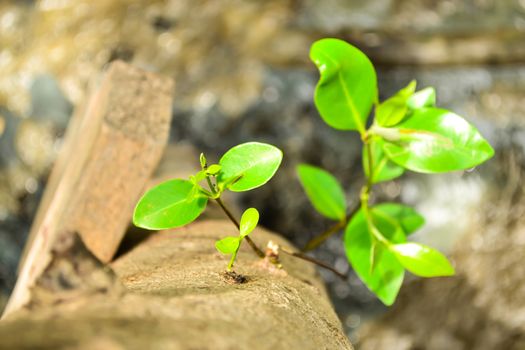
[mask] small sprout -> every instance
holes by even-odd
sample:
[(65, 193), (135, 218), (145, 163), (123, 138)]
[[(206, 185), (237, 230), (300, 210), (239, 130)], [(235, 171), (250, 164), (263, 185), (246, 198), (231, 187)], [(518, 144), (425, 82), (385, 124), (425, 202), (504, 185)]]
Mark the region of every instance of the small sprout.
[(216, 247), (219, 252), (226, 255), (232, 254), (231, 258), (227, 268), (228, 271), (231, 271), (237, 255), (241, 243), (243, 239), (247, 236), (256, 228), (259, 218), (259, 212), (254, 208), (248, 208), (243, 214), (241, 218), (239, 229), (239, 236), (235, 237), (229, 236), (217, 241), (216, 242)]
[[(226, 237), (216, 242), (215, 246), (220, 253), (233, 255), (227, 269), (231, 271), (242, 240), (246, 238), (251, 247), (259, 256), (264, 257), (264, 253), (247, 237), (255, 228), (259, 219), (259, 212), (254, 208), (250, 208), (244, 212), (239, 225), (221, 200), (222, 193), (228, 189), (232, 191), (245, 191), (262, 186), (271, 179), (279, 167), (282, 160), (282, 151), (272, 145), (256, 142), (248, 142), (234, 147), (225, 153), (218, 164), (207, 165), (207, 160), (202, 152), (199, 159), (202, 170), (190, 176), (189, 180), (175, 179), (167, 181), (148, 190), (136, 205), (133, 216), (133, 222), (136, 226), (152, 230), (167, 229), (186, 225), (195, 220), (204, 210), (210, 199), (216, 200), (227, 216), (239, 229), (239, 237)], [(204, 188), (201, 184), (205, 181), (208, 188)]]

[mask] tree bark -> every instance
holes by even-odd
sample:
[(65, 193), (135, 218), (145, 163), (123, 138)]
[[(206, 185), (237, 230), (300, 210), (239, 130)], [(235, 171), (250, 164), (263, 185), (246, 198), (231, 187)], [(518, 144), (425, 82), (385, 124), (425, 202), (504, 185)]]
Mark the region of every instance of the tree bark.
[[(92, 349), (271, 349), (352, 349), (330, 304), (322, 283), (312, 264), (287, 256), (282, 256), (282, 270), (256, 256), (246, 245), (241, 248), (234, 270), (245, 279), (244, 283), (225, 277), (224, 272), (229, 258), (219, 254), (214, 248), (215, 239), (238, 234), (230, 221), (208, 220), (178, 229), (156, 233), (111, 264), (113, 272), (102, 272), (104, 268), (78, 242), (72, 244), (71, 235), (67, 235), (54, 251), (52, 261), (33, 289), (31, 303), (25, 308), (13, 314), (0, 324), (0, 347), (13, 349), (34, 347), (58, 349), (70, 347)], [(266, 230), (258, 229), (251, 235), (261, 247), (271, 240), (283, 246), (291, 247), (285, 240)]]

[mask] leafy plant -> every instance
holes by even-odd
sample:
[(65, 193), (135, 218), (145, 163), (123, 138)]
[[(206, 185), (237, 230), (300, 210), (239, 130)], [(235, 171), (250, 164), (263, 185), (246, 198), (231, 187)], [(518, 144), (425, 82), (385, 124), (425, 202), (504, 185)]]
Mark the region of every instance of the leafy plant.
[[(323, 39), (314, 43), (310, 52), (310, 57), (320, 71), (320, 78), (315, 91), (315, 104), (323, 120), (334, 129), (357, 131), (363, 142), (363, 168), (367, 180), (360, 193), (360, 206), (348, 213), (343, 189), (335, 177), (324, 170), (310, 165), (302, 164), (297, 167), (298, 175), (308, 197), (318, 212), (329, 219), (336, 220), (336, 224), (307, 244), (305, 251), (315, 248), (331, 235), (344, 228), (344, 243), (347, 257), (355, 272), (371, 291), (386, 305), (391, 305), (395, 300), (403, 281), (405, 269), (416, 275), (424, 277), (449, 276), (454, 274), (454, 269), (445, 256), (438, 251), (424, 245), (407, 241), (407, 237), (423, 225), (425, 219), (413, 209), (402, 204), (388, 203), (370, 205), (369, 197), (374, 184), (399, 178), (406, 170), (423, 173), (440, 173), (472, 168), (491, 158), (494, 152), (492, 148), (476, 129), (461, 117), (447, 110), (435, 107), (436, 97), (434, 88), (426, 88), (416, 92), (416, 82), (412, 81), (393, 96), (379, 103), (376, 73), (371, 61), (360, 50), (341, 40), (335, 39)], [(372, 110), (374, 114), (373, 122), (369, 123)]]
[[(216, 248), (222, 253), (232, 255), (228, 269), (232, 268), (241, 243), (245, 239), (260, 257), (265, 257), (263, 253), (248, 236), (256, 227), (259, 219), (259, 213), (254, 207), (245, 211), (239, 224), (221, 200), (221, 195), (227, 190), (238, 192), (247, 191), (262, 186), (271, 179), (279, 167), (282, 160), (282, 152), (277, 148), (271, 145), (257, 142), (248, 142), (234, 147), (227, 151), (221, 158), (218, 164), (208, 165), (205, 155), (201, 154), (200, 159), (201, 171), (191, 176), (189, 180), (179, 179), (168, 180), (148, 190), (139, 201), (135, 208), (133, 216), (133, 222), (136, 226), (151, 230), (160, 230), (183, 226), (192, 222), (204, 211), (209, 200), (215, 200), (238, 229), (239, 237), (227, 237), (216, 242)], [(207, 188), (201, 185), (206, 182)]]

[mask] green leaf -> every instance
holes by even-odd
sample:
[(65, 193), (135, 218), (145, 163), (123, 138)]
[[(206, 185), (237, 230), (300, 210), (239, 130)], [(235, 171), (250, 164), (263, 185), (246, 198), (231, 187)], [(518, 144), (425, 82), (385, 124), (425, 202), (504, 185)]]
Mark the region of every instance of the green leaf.
[(297, 172), (301, 183), (309, 199), (317, 211), (328, 218), (341, 221), (345, 219), (346, 215), (346, 204), (344, 191), (336, 178), (326, 171), (320, 168), (306, 164), (300, 164), (297, 168)]
[(205, 179), (206, 177), (206, 171), (202, 170), (200, 171), (196, 174), (194, 178), (195, 182), (196, 183), (197, 183)]
[(395, 220), (395, 224), (399, 225), (406, 236), (418, 230), (423, 225), (425, 221), (423, 217), (411, 207), (396, 203), (382, 203), (371, 208), (375, 217), (376, 224), (381, 222), (376, 217), (382, 217), (384, 221), (390, 221)]
[(242, 215), (240, 222), (240, 236), (243, 238), (252, 232), (256, 227), (258, 223), (259, 219), (259, 212), (254, 208), (248, 208)]
[(221, 253), (224, 254), (232, 254), (236, 252), (239, 248), (240, 244), (240, 240), (239, 237), (235, 237), (229, 236), (215, 242), (216, 249)]
[(164, 182), (147, 191), (139, 201), (134, 211), (133, 218), (133, 222), (136, 226), (152, 230), (168, 229), (185, 225), (195, 220), (202, 212), (205, 208), (207, 203), (207, 197), (203, 196), (190, 181), (176, 179)]
[[(392, 253), (386, 249), (384, 245), (376, 242), (375, 247), (373, 239), (368, 227), (364, 212), (361, 208), (351, 219), (345, 230), (344, 241), (346, 254), (349, 261), (356, 273), (369, 289), (376, 294), (381, 301), (386, 305), (393, 304), (401, 286), (404, 276), (404, 268)], [(395, 243), (400, 243), (404, 242), (405, 238), (395, 220), (390, 218), (385, 220), (384, 215), (376, 215), (374, 207), (371, 211), (374, 224), (385, 238)]]
[[(371, 141), (372, 160), (373, 160), (374, 173), (372, 177), (372, 183), (377, 183), (392, 180), (400, 176), (404, 173), (404, 168), (389, 160), (389, 159), (385, 154), (383, 150), (383, 140), (379, 138), (376, 138)], [(369, 176), (369, 168), (368, 151), (366, 147), (363, 147), (363, 155), (362, 157), (364, 170), (367, 177)]]
[(208, 167), (207, 166), (206, 174), (211, 175), (216, 175), (220, 172), (221, 168), (222, 167), (218, 164), (213, 164)]
[(434, 107), (436, 103), (436, 93), (434, 87), (428, 87), (413, 94), (407, 101), (407, 105), (410, 109), (414, 110), (426, 107)]
[(375, 115), (375, 119), (378, 124), (385, 127), (394, 126), (403, 120), (408, 111), (408, 107), (407, 102), (414, 93), (416, 86), (416, 81), (413, 80), (404, 88), (400, 90), (393, 96), (383, 102), (376, 108)]
[(409, 242), (410, 243), (397, 244), (391, 245), (389, 248), (396, 256), (401, 264), (408, 270), (414, 274), (423, 277), (451, 276), (455, 273), (454, 269), (450, 263), (444, 255), (438, 251), (427, 246), (420, 244)]
[(314, 99), (316, 107), (324, 121), (333, 128), (345, 130), (356, 130), (363, 134), (366, 128), (366, 122), (372, 106), (377, 99), (377, 82), (376, 75), (373, 65), (365, 54), (355, 47), (339, 39), (328, 38), (319, 40), (312, 45), (310, 52), (310, 57), (320, 71), (320, 79), (316, 87)]
[(434, 108), (425, 108), (415, 110), (411, 117), (396, 126), (399, 133), (399, 140), (385, 141), (383, 148), (388, 157), (396, 163), (410, 170), (423, 173), (438, 173), (471, 168), (482, 163), (493, 156), (494, 151), (490, 145), (480, 134), (477, 129), (472, 126), (460, 116), (446, 110)]
[(238, 192), (250, 190), (263, 185), (271, 179), (277, 170), (282, 160), (282, 152), (277, 148), (269, 144), (254, 142), (243, 143), (232, 148), (223, 155), (219, 162), (222, 167), (218, 177), (218, 182), (221, 183), (227, 182), (231, 179), (241, 177), (236, 181), (227, 186), (231, 191)]

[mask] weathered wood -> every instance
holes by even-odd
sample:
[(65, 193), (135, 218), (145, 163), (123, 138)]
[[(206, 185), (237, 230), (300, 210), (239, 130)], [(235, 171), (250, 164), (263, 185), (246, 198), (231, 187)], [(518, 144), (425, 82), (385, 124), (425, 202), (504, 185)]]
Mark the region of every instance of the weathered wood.
[(86, 106), (85, 110), (74, 117), (68, 130), (62, 153), (57, 161), (32, 228), (16, 286), (5, 311), (4, 316), (28, 301), (28, 289), (40, 274), (50, 258), (50, 249), (58, 232), (78, 232), (91, 252), (103, 262), (109, 262), (115, 253), (129, 223), (133, 208), (157, 164), (167, 141), (171, 117), (173, 82), (130, 66), (122, 62), (113, 62), (99, 87)]
[[(183, 228), (157, 233), (111, 264), (114, 273), (101, 274), (101, 267), (66, 236), (57, 247), (53, 258), (33, 290), (31, 304), (0, 323), (0, 348), (38, 348), (61, 349), (65, 348), (142, 349), (303, 349), (352, 349), (331, 306), (321, 281), (313, 265), (289, 256), (282, 256), (283, 269), (279, 269), (256, 256), (246, 244), (242, 246), (234, 269), (248, 279), (246, 283), (236, 284), (223, 278), (222, 274), (229, 258), (220, 254), (214, 248), (215, 239), (228, 235), (236, 235), (236, 229), (228, 220), (197, 222)], [(289, 243), (273, 233), (258, 228), (251, 236), (262, 247), (270, 240), (290, 248)]]

